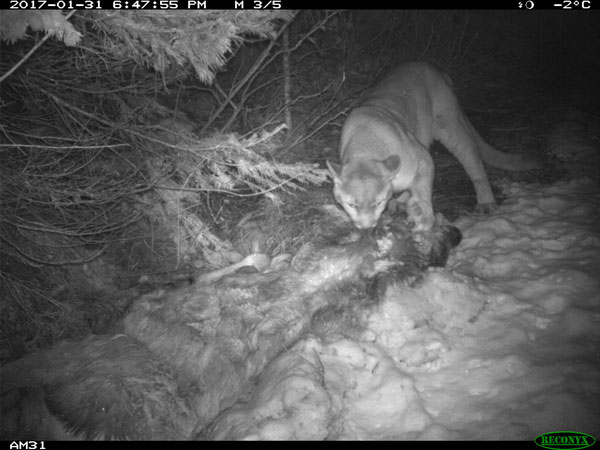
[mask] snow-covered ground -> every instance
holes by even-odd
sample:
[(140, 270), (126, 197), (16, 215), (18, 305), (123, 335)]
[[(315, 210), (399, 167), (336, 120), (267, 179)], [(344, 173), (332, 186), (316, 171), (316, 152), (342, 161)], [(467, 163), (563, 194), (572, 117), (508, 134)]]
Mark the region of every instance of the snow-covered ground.
[(385, 300), (369, 315), (367, 328), (359, 338), (326, 343), (315, 337), (302, 340), (268, 366), (251, 398), (220, 417), (213, 428), (213, 437), (241, 439), (531, 439), (544, 432), (570, 430), (600, 436), (600, 187), (589, 179), (582, 179), (545, 186), (505, 182), (503, 188), (506, 199), (496, 213), (459, 218), (456, 224), (463, 232), (463, 242), (453, 251), (446, 269), (430, 269), (417, 286), (390, 289)]

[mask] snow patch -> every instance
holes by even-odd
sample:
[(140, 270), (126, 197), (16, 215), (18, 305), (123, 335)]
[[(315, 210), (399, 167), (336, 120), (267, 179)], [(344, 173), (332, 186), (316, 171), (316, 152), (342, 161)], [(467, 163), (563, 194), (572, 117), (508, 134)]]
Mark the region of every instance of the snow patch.
[(590, 180), (580, 179), (546, 186), (504, 182), (505, 202), (491, 215), (469, 215), (456, 221), (465, 238), (452, 253), (446, 269), (430, 269), (415, 287), (389, 287), (384, 300), (370, 312), (364, 332), (358, 338), (327, 342), (315, 336), (301, 341), (269, 366), (246, 404), (235, 406), (216, 420), (215, 438), (272, 439), (532, 439), (544, 432), (568, 430), (600, 435), (600, 187)]

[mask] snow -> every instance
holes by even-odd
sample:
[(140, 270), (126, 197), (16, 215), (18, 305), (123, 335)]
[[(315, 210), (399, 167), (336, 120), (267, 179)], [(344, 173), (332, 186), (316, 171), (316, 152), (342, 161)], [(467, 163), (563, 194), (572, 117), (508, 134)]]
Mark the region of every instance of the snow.
[(473, 215), (460, 218), (456, 223), (463, 233), (463, 241), (452, 253), (445, 269), (429, 269), (421, 281), (412, 287), (401, 286), (389, 289), (383, 302), (368, 314), (367, 327), (358, 338), (327, 342), (317, 336), (308, 337), (286, 351), (266, 368), (249, 400), (223, 413), (214, 424), (212, 437), (236, 439), (532, 439), (544, 432), (570, 430), (600, 436), (600, 187), (586, 178), (543, 185), (503, 182), (504, 203), (490, 215)]

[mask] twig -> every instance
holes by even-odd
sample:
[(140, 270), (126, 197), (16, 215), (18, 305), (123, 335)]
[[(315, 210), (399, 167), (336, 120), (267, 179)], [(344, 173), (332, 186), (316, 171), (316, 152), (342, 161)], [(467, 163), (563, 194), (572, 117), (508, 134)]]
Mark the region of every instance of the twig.
[(284, 49), (282, 61), (282, 65), (284, 76), (284, 99), (285, 117), (285, 121), (288, 129), (288, 133), (292, 131), (292, 120), (290, 91), (291, 91), (290, 59), (289, 42), (289, 33), (287, 29), (286, 29), (283, 35), (283, 45)]
[(214, 121), (221, 113), (237, 93), (261, 66), (263, 61), (265, 60), (278, 39), (289, 25), (294, 18), (282, 25), (277, 34), (269, 43), (266, 49), (262, 53), (257, 60), (244, 77), (237, 85), (232, 88), (227, 97), (221, 104), (213, 114), (211, 118), (201, 129), (200, 133), (203, 134)]

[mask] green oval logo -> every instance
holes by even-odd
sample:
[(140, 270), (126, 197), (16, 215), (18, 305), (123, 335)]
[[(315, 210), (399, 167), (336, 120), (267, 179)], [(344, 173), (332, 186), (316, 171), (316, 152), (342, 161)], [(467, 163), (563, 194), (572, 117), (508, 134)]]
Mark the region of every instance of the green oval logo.
[(597, 440), (592, 436), (584, 433), (568, 431), (558, 431), (538, 435), (534, 441), (538, 446), (548, 449), (570, 449), (570, 450), (587, 448), (593, 445)]

